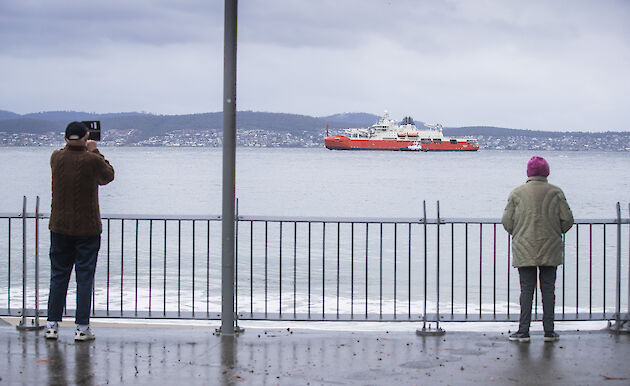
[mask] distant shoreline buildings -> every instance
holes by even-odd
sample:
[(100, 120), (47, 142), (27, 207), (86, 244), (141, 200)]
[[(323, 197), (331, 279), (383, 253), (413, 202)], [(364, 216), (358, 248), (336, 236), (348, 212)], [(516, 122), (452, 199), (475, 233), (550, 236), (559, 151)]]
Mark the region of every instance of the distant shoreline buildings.
[[(501, 136), (483, 135), (476, 136), (480, 145), (481, 149), (494, 150), (533, 150), (566, 151), (630, 151), (630, 133), (624, 132), (619, 133), (611, 132), (574, 135), (570, 132), (564, 135), (544, 136), (517, 136), (505, 135)], [(222, 132), (218, 130), (175, 130), (162, 135), (153, 136), (145, 139), (138, 138), (133, 131), (125, 130), (110, 130), (103, 133), (102, 146), (159, 147), (222, 147)], [(323, 139), (325, 133), (317, 134), (305, 131), (301, 133), (291, 133), (269, 130), (254, 129), (250, 130), (240, 129), (237, 133), (237, 146), (244, 147), (275, 148), (287, 147), (294, 148), (315, 148), (324, 147)], [(58, 147), (63, 146), (62, 133), (49, 132), (45, 134), (0, 132), (0, 146), (6, 147), (35, 146)]]
[[(101, 146), (160, 147), (204, 147), (217, 148), (222, 146), (222, 112), (179, 115), (156, 115), (144, 113), (114, 113), (100, 114), (71, 111), (53, 111), (21, 115), (0, 109), (0, 146), (42, 146), (59, 147), (63, 145), (63, 131), (68, 122), (75, 120), (101, 120), (103, 129)], [(292, 114), (245, 111), (238, 111), (237, 116), (237, 146), (244, 147), (279, 148), (283, 147), (300, 148), (323, 148), (327, 126), (332, 134), (351, 127), (366, 127), (381, 119), (376, 115), (365, 113), (345, 113), (322, 117), (316, 117)], [(504, 150), (613, 151), (630, 151), (630, 131), (576, 132), (538, 131), (487, 126), (465, 126), (461, 127), (444, 127), (444, 134), (450, 136), (472, 136), (477, 139), (481, 149)]]

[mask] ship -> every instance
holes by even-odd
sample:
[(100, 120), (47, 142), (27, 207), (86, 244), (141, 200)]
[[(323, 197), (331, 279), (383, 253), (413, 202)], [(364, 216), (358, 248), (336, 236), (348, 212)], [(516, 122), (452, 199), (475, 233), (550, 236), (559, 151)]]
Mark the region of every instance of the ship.
[(423, 128), (418, 129), (411, 117), (405, 117), (400, 123), (389, 119), (389, 115), (386, 110), (382, 118), (375, 124), (366, 128), (351, 128), (343, 130), (343, 135), (329, 135), (327, 130), (324, 142), (327, 149), (334, 150), (384, 150), (407, 151), (476, 151), (480, 148), (476, 139), (472, 137), (447, 137), (443, 135), (443, 127), (439, 124), (423, 124)]

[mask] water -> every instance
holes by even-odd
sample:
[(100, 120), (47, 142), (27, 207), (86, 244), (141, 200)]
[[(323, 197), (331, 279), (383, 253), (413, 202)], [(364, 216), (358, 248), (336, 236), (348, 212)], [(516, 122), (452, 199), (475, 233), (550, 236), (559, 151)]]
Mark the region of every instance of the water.
[[(509, 192), (526, 180), (525, 167), (533, 152), (509, 151), (481, 151), (473, 153), (375, 152), (330, 151), (325, 149), (238, 149), (237, 154), (236, 188), (240, 215), (397, 218), (422, 217), (422, 201), (427, 200), (428, 217), (435, 217), (438, 199), (442, 218), (500, 218)], [(338, 229), (331, 223), (325, 230), (326, 248), (322, 246), (324, 230), (321, 224), (284, 224), (282, 243), (278, 243), (279, 223), (269, 224), (270, 246), (263, 245), (264, 224), (241, 223), (240, 236), (248, 241), (251, 229), (255, 232), (252, 261), (249, 241), (239, 243), (239, 311), (325, 312), (335, 314), (338, 303), (342, 313), (363, 311), (403, 314), (412, 308), (414, 316), (422, 311), (423, 273), (422, 226), (384, 225), (382, 280), (379, 269), (379, 227), (342, 224)], [(171, 310), (219, 312), (220, 304), (220, 223), (213, 224), (212, 235), (206, 238), (207, 225), (198, 223), (194, 249), (189, 238), (178, 246), (176, 223), (168, 223), (168, 246), (163, 245), (163, 224), (155, 223), (153, 245), (145, 237), (140, 240), (136, 258), (132, 222), (126, 223), (124, 246), (118, 234), (122, 224), (113, 221), (111, 243), (104, 237), (97, 270), (96, 301), (100, 310), (107, 303), (111, 309)], [(188, 148), (102, 148), (102, 152), (115, 168), (116, 180), (99, 191), (102, 214), (204, 215), (221, 214), (222, 153), (220, 149)], [(506, 287), (519, 288), (515, 269), (509, 279), (504, 274), (510, 271), (504, 232), (500, 229), (496, 264), (492, 259), (492, 227), (484, 227), (484, 246), (479, 246), (479, 226), (470, 226), (470, 246), (463, 247), (464, 227), (458, 225), (454, 261), (445, 249), (442, 254), (443, 309), (488, 310), (487, 301), (493, 297), (490, 272), (497, 269), (498, 313), (518, 309), (516, 293), (506, 294)], [(547, 159), (551, 166), (550, 182), (562, 187), (576, 218), (615, 218), (615, 202), (619, 201), (627, 208), (630, 189), (630, 153), (584, 152), (536, 152)], [(34, 197), (41, 196), (41, 212), (50, 211), (50, 148), (0, 148), (0, 212), (20, 212), (24, 195), (29, 198), (29, 211), (34, 210)], [(611, 307), (615, 289), (612, 282), (604, 294), (600, 287), (604, 274), (614, 277), (614, 249), (602, 250), (602, 228), (595, 228), (594, 274), (588, 273), (588, 229), (581, 228), (578, 243), (575, 232), (568, 235), (567, 280), (570, 289), (558, 299), (587, 299), (586, 283), (593, 282), (594, 303)], [(20, 281), (21, 240), (14, 234), (10, 294), (6, 287), (9, 271), (0, 263), (0, 309), (21, 304)], [(40, 250), (41, 273), (40, 308), (45, 308), (47, 292), (47, 232), (43, 232)], [(429, 278), (435, 277), (434, 228), (429, 235)], [(340, 272), (336, 272), (337, 232), (341, 235)], [(0, 237), (0, 261), (6, 257), (6, 236)], [(449, 288), (452, 283), (457, 300), (449, 305)], [(464, 256), (470, 257), (470, 272), (463, 272)], [(411, 258), (407, 250), (409, 232), (413, 239)], [(190, 235), (192, 223), (183, 223), (183, 232)], [(484, 289), (480, 289), (479, 269), (484, 271)], [(450, 240), (450, 230), (444, 226), (442, 238)], [(140, 230), (146, 237), (149, 224), (141, 223)], [(605, 252), (609, 258), (605, 265), (598, 260)], [(434, 305), (435, 292), (429, 287), (430, 302)], [(139, 273), (138, 291), (134, 285), (136, 268)], [(71, 284), (68, 304), (72, 304), (74, 288)], [(1, 223), (0, 235), (6, 235), (6, 224)], [(463, 304), (464, 291), (470, 291), (470, 298)], [(610, 246), (615, 235), (610, 228), (608, 239)], [(629, 242), (624, 232), (624, 257)], [(369, 238), (369, 253), (365, 249), (367, 231)], [(268, 267), (268, 289), (263, 280)], [(457, 272), (455, 277), (448, 276), (452, 268)], [(378, 297), (381, 289), (384, 295), (382, 304)], [(585, 283), (576, 291), (575, 282)], [(282, 280), (278, 280), (279, 270), (284, 271)], [(313, 242), (307, 247), (309, 231)], [(150, 301), (148, 280), (152, 280)], [(21, 226), (15, 222), (13, 233)]]
[[(435, 216), (435, 201), (440, 200), (442, 217), (500, 218), (510, 190), (525, 181), (526, 162), (533, 153), (521, 151), (482, 151), (471, 153), (373, 152), (330, 151), (325, 149), (260, 149), (238, 148), (237, 153), (236, 188), (240, 215), (379, 217), (414, 217), (422, 215), (422, 201), (426, 199), (430, 216)], [(116, 180), (100, 190), (101, 213), (148, 214), (221, 214), (222, 153), (220, 149), (188, 148), (103, 148), (102, 152), (115, 168)], [(611, 218), (615, 216), (615, 202), (628, 202), (630, 189), (630, 152), (536, 152), (548, 160), (551, 166), (549, 181), (563, 189), (576, 218)], [(0, 212), (21, 211), (23, 195), (28, 196), (32, 211), (35, 196), (41, 196), (41, 210), (48, 213), (50, 206), (50, 148), (0, 148)]]

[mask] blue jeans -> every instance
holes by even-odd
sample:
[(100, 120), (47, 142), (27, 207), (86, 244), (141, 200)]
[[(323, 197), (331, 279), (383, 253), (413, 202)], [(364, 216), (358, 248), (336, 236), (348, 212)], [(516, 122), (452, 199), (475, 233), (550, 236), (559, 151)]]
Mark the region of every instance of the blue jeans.
[(554, 332), (555, 296), (556, 266), (532, 266), (530, 267), (522, 267), (518, 268), (521, 288), (520, 301), (521, 311), (519, 325), (519, 331), (525, 333), (529, 331), (531, 319), (533, 296), (537, 283), (536, 274), (539, 269), (539, 275), (543, 309), (543, 327), (545, 332)]
[(76, 324), (87, 325), (89, 321), (95, 270), (101, 239), (100, 235), (94, 236), (72, 236), (51, 232), (50, 244), (51, 277), (48, 304), (48, 321), (61, 321), (65, 305), (68, 286), (72, 270), (74, 265), (77, 287), (77, 292), (75, 320)]

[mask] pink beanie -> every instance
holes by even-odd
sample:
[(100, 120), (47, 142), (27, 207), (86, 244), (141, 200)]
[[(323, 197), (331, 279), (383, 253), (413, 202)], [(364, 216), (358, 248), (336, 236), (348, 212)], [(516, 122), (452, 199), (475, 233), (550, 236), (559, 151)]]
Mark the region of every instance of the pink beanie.
[(549, 175), (549, 165), (547, 161), (542, 157), (537, 156), (533, 156), (529, 161), (527, 165), (527, 177), (539, 176), (546, 177)]

